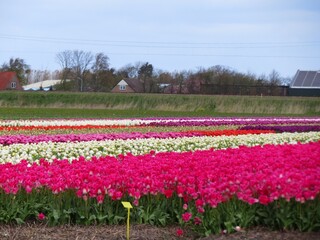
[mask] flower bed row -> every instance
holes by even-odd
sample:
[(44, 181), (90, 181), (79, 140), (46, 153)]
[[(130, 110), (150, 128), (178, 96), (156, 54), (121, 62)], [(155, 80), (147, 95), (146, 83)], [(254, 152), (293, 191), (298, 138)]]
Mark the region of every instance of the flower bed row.
[(266, 204), (280, 198), (290, 199), (294, 198), (298, 201), (313, 200), (320, 191), (320, 163), (319, 159), (320, 153), (320, 141), (305, 144), (285, 145), (272, 145), (249, 147), (244, 146), (236, 149), (187, 151), (183, 153), (170, 152), (160, 153), (151, 153), (144, 155), (135, 156), (131, 154), (115, 157), (94, 157), (88, 161), (82, 157), (76, 160), (55, 160), (51, 163), (42, 159), (38, 164), (30, 164), (26, 161), (22, 161), (18, 164), (7, 163), (0, 165), (0, 187), (6, 193), (16, 194), (21, 187), (30, 192), (34, 189), (46, 187), (57, 193), (70, 189), (77, 190), (78, 197), (95, 197), (108, 195), (115, 200), (126, 194), (138, 200), (144, 194), (164, 194), (168, 199), (174, 192), (187, 202), (192, 199), (200, 199), (204, 201), (199, 207), (208, 204), (212, 207), (216, 207), (219, 203), (227, 200), (234, 195), (250, 204), (257, 203)]
[(24, 159), (31, 162), (38, 162), (42, 157), (50, 161), (54, 159), (75, 159), (82, 156), (88, 159), (94, 156), (117, 156), (120, 154), (125, 154), (130, 153), (134, 155), (139, 155), (149, 153), (150, 151), (161, 152), (177, 152), (201, 150), (213, 148), (215, 149), (232, 148), (238, 147), (243, 145), (250, 146), (269, 144), (281, 144), (288, 143), (295, 144), (298, 142), (320, 141), (320, 132), (308, 132), (306, 133), (292, 133), (270, 134), (253, 134), (233, 136), (219, 136), (213, 137), (209, 136), (191, 137), (174, 138), (158, 139), (154, 138), (144, 139), (132, 139), (124, 140), (120, 139), (114, 140), (92, 141), (82, 142), (45, 142), (26, 144), (13, 144), (1, 147), (0, 154), (0, 163), (10, 162), (17, 163)]
[(188, 119), (183, 119), (174, 121), (170, 120), (163, 120), (153, 121), (143, 124), (149, 126), (164, 126), (168, 127), (183, 126), (210, 126), (231, 125), (267, 125), (280, 124), (284, 125), (291, 124), (320, 124), (320, 119), (318, 118), (301, 119), (297, 118), (254, 118), (250, 119), (246, 118), (213, 118), (211, 119), (204, 119), (200, 120)]
[(316, 131), (320, 131), (320, 125), (289, 125), (291, 126), (273, 125), (269, 126), (265, 125), (260, 125), (256, 126), (248, 125), (250, 126), (245, 126), (238, 129), (243, 130), (273, 130), (277, 132), (303, 132)]
[(270, 145), (220, 150), (207, 150), (179, 153), (172, 152), (135, 156), (130, 154), (126, 156), (92, 158), (89, 162), (81, 157), (75, 161), (55, 160), (51, 163), (42, 159), (37, 165), (23, 161), (16, 165), (9, 163), (0, 165), (0, 176), (1, 202), (0, 221), (11, 221), (10, 216), (24, 221), (36, 218), (40, 212), (46, 216), (51, 224), (68, 223), (124, 222), (125, 211), (119, 207), (119, 200), (129, 200), (135, 204), (131, 220), (141, 223), (154, 223), (164, 225), (171, 222), (179, 222), (183, 225), (188, 224), (202, 232), (218, 232), (231, 226), (240, 226), (245, 227), (258, 224), (287, 229), (296, 228), (303, 230), (318, 230), (319, 211), (315, 211), (319, 206), (320, 177), (320, 141), (306, 144)]
[(65, 127), (65, 128), (74, 126), (81, 127), (87, 126), (91, 127), (98, 126), (112, 126), (116, 127), (131, 126), (144, 126), (148, 125), (155, 126), (196, 126), (203, 125), (201, 126), (220, 125), (256, 125), (279, 124), (320, 124), (320, 118), (291, 118), (287, 117), (277, 118), (266, 117), (248, 118), (225, 118), (203, 117), (201, 118), (147, 118), (125, 119), (58, 119), (50, 120), (52, 119), (32, 120), (4, 120), (0, 121), (0, 130), (7, 127), (49, 127), (47, 126), (56, 127)]
[(104, 140), (114, 140), (118, 139), (127, 140), (125, 139), (157, 138), (161, 139), (168, 138), (176, 138), (198, 136), (224, 136), (253, 134), (272, 133), (276, 132), (273, 130), (218, 130), (214, 131), (206, 130), (187, 130), (189, 131), (175, 132), (152, 132), (142, 133), (138, 132), (122, 133), (96, 134), (64, 134), (48, 135), (44, 134), (38, 135), (6, 135), (0, 136), (0, 145), (8, 145), (20, 143), (25, 144), (29, 143), (50, 142), (70, 142), (91, 141), (95, 140), (99, 141)]
[(10, 132), (11, 131), (35, 131), (40, 130), (44, 131), (57, 130), (62, 130), (60, 129), (66, 130), (75, 129), (79, 130), (84, 129), (98, 129), (96, 130), (103, 129), (116, 129), (121, 128), (136, 127), (138, 126), (132, 125), (134, 126), (118, 125), (100, 125), (96, 124), (98, 125), (55, 125), (39, 126), (35, 125), (25, 126), (8, 126), (0, 127), (0, 131), (6, 131)]

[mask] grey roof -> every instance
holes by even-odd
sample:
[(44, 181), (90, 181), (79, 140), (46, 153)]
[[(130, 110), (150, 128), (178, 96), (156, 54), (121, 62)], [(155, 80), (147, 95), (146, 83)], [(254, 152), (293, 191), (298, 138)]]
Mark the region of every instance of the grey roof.
[(320, 88), (320, 71), (302, 71), (298, 70), (291, 83), (290, 87), (293, 88)]

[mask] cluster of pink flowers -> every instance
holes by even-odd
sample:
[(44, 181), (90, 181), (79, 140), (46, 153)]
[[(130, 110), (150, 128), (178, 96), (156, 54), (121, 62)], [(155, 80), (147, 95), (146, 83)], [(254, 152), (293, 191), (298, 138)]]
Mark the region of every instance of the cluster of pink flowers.
[(294, 118), (278, 117), (276, 118), (270, 117), (242, 118), (232, 118), (234, 117), (226, 118), (211, 118), (186, 118), (174, 119), (170, 118), (156, 119), (155, 120), (141, 125), (156, 126), (168, 126), (166, 127), (173, 126), (210, 126), (233, 125), (272, 125), (276, 124), (277, 125), (300, 124), (319, 124), (320, 120), (319, 118)]
[(249, 125), (239, 128), (242, 130), (273, 130), (277, 132), (303, 132), (316, 131), (320, 131), (320, 125), (286, 125), (288, 126), (280, 125)]
[(272, 130), (226, 130), (204, 131), (198, 131), (192, 130), (194, 131), (170, 132), (152, 132), (142, 133), (138, 132), (124, 133), (118, 133), (96, 134), (63, 134), (49, 135), (45, 134), (39, 135), (6, 135), (0, 136), (0, 144), (5, 145), (17, 144), (18, 143), (25, 144), (30, 143), (49, 142), (70, 142), (91, 141), (96, 140), (96, 141), (121, 139), (125, 140), (129, 139), (152, 138), (164, 139), (165, 138), (178, 138), (183, 137), (202, 136), (206, 136), (237, 135), (254, 134), (273, 133), (276, 131)]
[[(173, 152), (153, 153), (137, 156), (129, 154), (125, 156), (92, 158), (89, 162), (82, 157), (71, 162), (67, 160), (56, 160), (50, 163), (42, 159), (39, 164), (31, 164), (25, 161), (15, 164), (8, 163), (0, 165), (0, 188), (6, 193), (16, 194), (23, 187), (28, 193), (35, 189), (48, 188), (55, 194), (68, 190), (74, 190), (79, 197), (85, 200), (89, 198), (96, 198), (100, 204), (104, 201), (105, 195), (114, 200), (120, 200), (124, 195), (128, 195), (135, 199), (137, 204), (140, 198), (149, 194), (154, 195), (161, 194), (170, 199), (174, 193), (186, 202), (194, 201), (199, 213), (203, 212), (205, 204), (215, 208), (219, 203), (229, 200), (231, 196), (236, 196), (240, 199), (251, 204), (258, 203), (266, 205), (280, 198), (289, 200), (293, 198), (297, 201), (302, 202), (316, 198), (320, 191), (320, 142), (307, 143), (309, 144), (270, 145), (251, 147), (241, 147), (237, 149), (215, 150), (207, 150), (178, 153)], [(186, 212), (183, 216), (184, 221), (189, 221), (193, 217)]]

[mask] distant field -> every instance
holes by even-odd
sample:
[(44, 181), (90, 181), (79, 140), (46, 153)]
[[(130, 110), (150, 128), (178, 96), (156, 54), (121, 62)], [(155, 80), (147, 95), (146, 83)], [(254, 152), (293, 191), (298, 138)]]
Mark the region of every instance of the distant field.
[(111, 117), (133, 117), (156, 116), (239, 116), (254, 115), (273, 116), (271, 115), (284, 116), (292, 115), (301, 116), (320, 116), (320, 98), (314, 97), (312, 98), (302, 97), (235, 96), (191, 95), (142, 94), (122, 94), (100, 93), (81, 93), (59, 92), (18, 92), (6, 91), (0, 93), (0, 114), (1, 118), (5, 118), (56, 117), (90, 117), (94, 118)]

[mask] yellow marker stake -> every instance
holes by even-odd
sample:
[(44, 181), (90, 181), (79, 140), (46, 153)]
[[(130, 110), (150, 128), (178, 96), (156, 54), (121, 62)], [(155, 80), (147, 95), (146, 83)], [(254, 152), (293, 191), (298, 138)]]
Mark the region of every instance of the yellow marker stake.
[(121, 202), (125, 209), (126, 208), (128, 209), (127, 224), (127, 240), (129, 240), (130, 232), (130, 219), (129, 221), (130, 217), (130, 209), (133, 208), (130, 202)]

